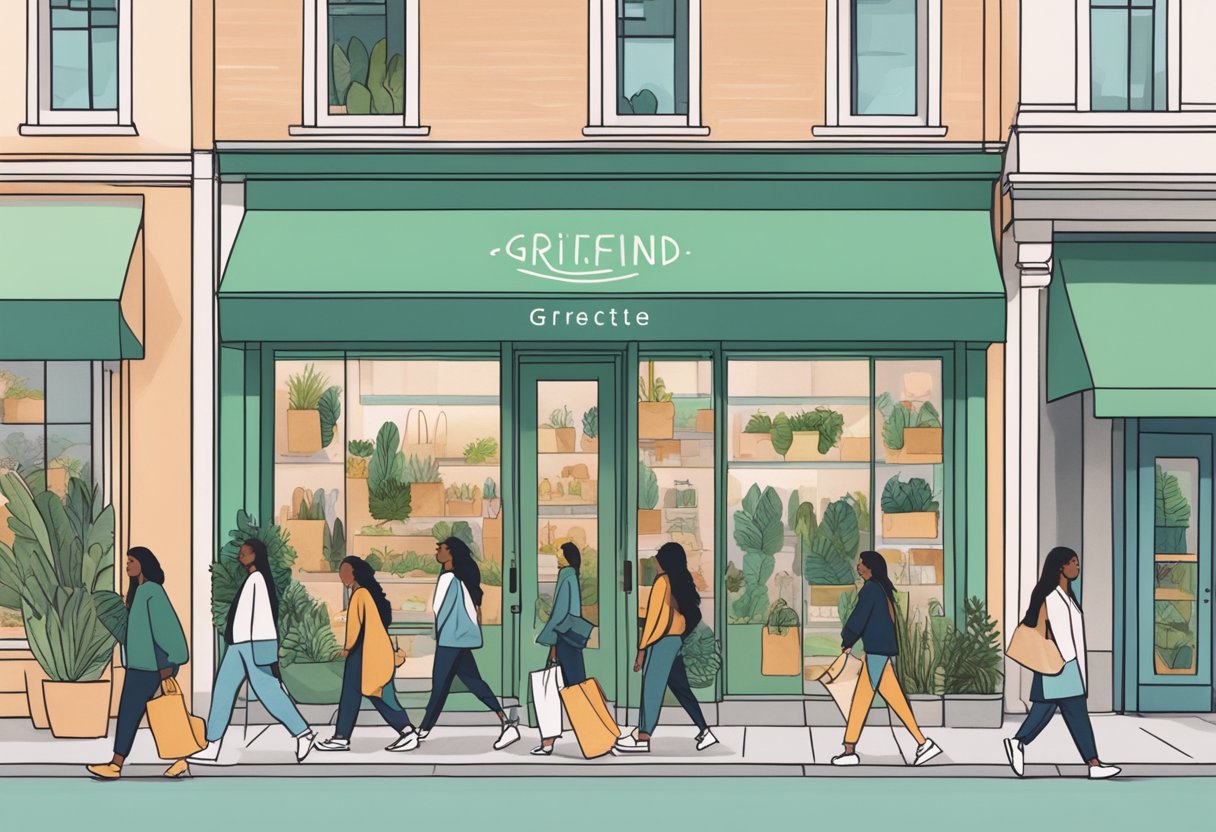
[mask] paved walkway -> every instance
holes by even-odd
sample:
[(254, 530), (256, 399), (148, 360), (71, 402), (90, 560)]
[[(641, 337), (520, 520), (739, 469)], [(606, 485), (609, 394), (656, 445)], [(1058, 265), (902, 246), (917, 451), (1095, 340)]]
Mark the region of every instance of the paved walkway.
[[(927, 733), (943, 748), (943, 754), (925, 767), (909, 767), (915, 744), (904, 729), (872, 724), (866, 729), (858, 748), (863, 766), (840, 770), (829, 765), (831, 755), (839, 753), (842, 729), (834, 727), (723, 727), (714, 729), (722, 744), (704, 752), (695, 752), (692, 740), (695, 730), (686, 726), (660, 727), (649, 754), (584, 761), (571, 734), (559, 741), (554, 756), (534, 758), (527, 753), (537, 743), (534, 731), (525, 728), (523, 740), (502, 752), (491, 749), (497, 730), (484, 726), (438, 726), (416, 752), (392, 753), (382, 750), (392, 738), (391, 728), (359, 725), (349, 752), (314, 752), (302, 766), (293, 761), (294, 742), (279, 725), (230, 728), (218, 766), (192, 766), (195, 776), (654, 776), (850, 776), (1012, 777), (1000, 741), (1015, 732), (1019, 720), (1010, 720), (1002, 730), (935, 728)], [(1102, 759), (1121, 765), (1128, 776), (1216, 776), (1216, 720), (1212, 717), (1094, 715), (1093, 722)], [(110, 759), (109, 740), (57, 740), (22, 719), (0, 719), (0, 776), (80, 776), (83, 764)], [(1056, 719), (1027, 751), (1027, 777), (1084, 776), (1084, 770), (1061, 719)], [(141, 729), (127, 769), (128, 775), (156, 775), (166, 765), (158, 760), (150, 733)], [(321, 727), (319, 736), (327, 737), (332, 729)]]

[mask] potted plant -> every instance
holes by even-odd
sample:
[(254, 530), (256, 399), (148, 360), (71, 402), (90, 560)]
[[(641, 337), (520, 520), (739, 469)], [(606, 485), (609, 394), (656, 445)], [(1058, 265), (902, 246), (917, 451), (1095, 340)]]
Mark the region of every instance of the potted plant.
[(100, 738), (108, 733), (112, 682), (105, 675), (118, 639), (111, 628), (121, 633), (126, 608), (114, 591), (114, 512), (111, 506), (101, 507), (99, 491), (77, 479), (70, 482), (66, 502), (45, 489), (35, 494), (19, 476), (9, 473), (0, 476), (0, 488), (14, 521), (15, 545), (0, 544), (0, 606), (21, 610), (30, 649), (44, 676), (39, 690), (29, 691), (32, 715), (44, 707), (48, 725), (55, 737)]
[(762, 636), (762, 651), (761, 674), (765, 676), (800, 676), (802, 672), (802, 654), (800, 620), (795, 610), (789, 607), (784, 598), (778, 598), (769, 609), (765, 627)]
[(1003, 678), (1003, 645), (996, 623), (989, 616), (984, 602), (978, 598), (967, 598), (964, 604), (964, 626), (960, 629), (950, 628), (944, 642), (941, 655), (941, 672), (945, 695), (945, 725), (949, 727), (1001, 727), (1003, 719), (1003, 703), (1000, 691)]
[(942, 460), (942, 425), (939, 412), (931, 402), (924, 402), (919, 407), (913, 402), (906, 401), (895, 403), (891, 395), (885, 392), (876, 400), (876, 408), (883, 417), (883, 441), (886, 461), (925, 464), (940, 464)]
[(772, 436), (773, 422), (772, 418), (763, 413), (757, 412), (751, 416), (738, 437), (738, 458), (744, 460), (770, 461), (780, 459), (774, 448)]
[(481, 488), (470, 484), (454, 484), (446, 489), (446, 515), (451, 516), (465, 516), (480, 517), (482, 513), (483, 496)]
[(1160, 465), (1155, 465), (1154, 513), (1154, 550), (1156, 554), (1188, 554), (1187, 536), (1191, 515), (1191, 508), (1188, 500), (1175, 475), (1165, 471)]
[(883, 513), (883, 535), (885, 539), (935, 539), (938, 535), (938, 513), (941, 505), (934, 498), (929, 484), (923, 478), (912, 478), (907, 482), (902, 482), (897, 474), (888, 481), (883, 490), (881, 501)]
[(828, 408), (821, 407), (809, 412), (800, 412), (791, 417), (781, 412), (772, 422), (771, 435), (774, 451), (788, 461), (817, 461), (837, 458), (838, 454), (830, 454), (838, 443), (843, 431), (843, 416)]
[(315, 365), (307, 364), (303, 372), (289, 376), (287, 381), (289, 400), (287, 416), (287, 452), (293, 454), (314, 454), (327, 447), (332, 441), (341, 410), (340, 403), (341, 387), (330, 386), (328, 377), (316, 370)]
[(825, 511), (822, 524), (817, 523), (814, 508), (810, 503), (801, 503), (795, 517), (796, 563), (801, 563), (803, 576), (809, 587), (809, 605), (813, 607), (837, 607), (842, 594), (853, 591), (855, 587), (855, 565), (860, 543), (860, 537), (856, 512), (848, 500), (842, 498), (831, 503)]
[(375, 442), (355, 439), (348, 442), (347, 447), (348, 455), (346, 459), (346, 516), (351, 527), (357, 529), (374, 521), (370, 513), (369, 471), (370, 461), (375, 449)]
[(655, 378), (654, 360), (647, 361), (647, 377), (639, 376), (638, 437), (643, 440), (650, 439), (668, 440), (674, 437), (675, 406), (662, 378)]
[(497, 440), (492, 437), (482, 437), (464, 447), (463, 455), (467, 465), (494, 464), (499, 462), (499, 446)]
[(659, 498), (659, 488), (656, 473), (644, 463), (640, 462), (639, 467), (638, 514), (638, 535), (653, 535), (662, 533), (662, 523), (661, 512), (658, 508)]
[(497, 484), (492, 478), (487, 478), (483, 488), (484, 507), (488, 515), (483, 519), (482, 530), (483, 550), (488, 558), (501, 561), (503, 553), (503, 527), (501, 511), (501, 501), (498, 495)]
[(581, 451), (588, 453), (596, 453), (598, 449), (598, 406), (592, 406), (582, 416), (583, 435), (580, 441)]
[(11, 425), (24, 424), (42, 424), (45, 420), (45, 401), (43, 392), (29, 387), (27, 378), (21, 378), (10, 372), (4, 370), (0, 375), (0, 413), (3, 423)]
[(445, 502), (446, 496), (445, 490), (437, 463), (429, 456), (421, 459), (415, 455), (411, 455), (406, 461), (404, 468), (404, 482), (408, 485), (414, 515), (424, 517), (443, 517), (446, 512)]
[(296, 553), (296, 563), (305, 571), (320, 572), (330, 571), (328, 562), (324, 555), (324, 539), (327, 528), (326, 515), (326, 494), (322, 488), (313, 493), (303, 488), (295, 488), (290, 509), (280, 516), (280, 524)]
[(731, 604), (731, 621), (737, 624), (764, 624), (770, 603), (767, 584), (775, 569), (775, 555), (784, 545), (784, 532), (781, 500), (775, 489), (770, 486), (762, 490), (754, 483), (743, 499), (741, 508), (734, 512), (734, 540), (743, 551), (741, 595)]
[(683, 641), (682, 654), (690, 685), (695, 689), (713, 688), (722, 667), (722, 658), (720, 646), (713, 631), (702, 621)]
[(695, 432), (702, 434), (713, 434), (715, 431), (715, 411), (711, 408), (701, 408), (696, 411), (695, 422)]
[(374, 44), (370, 52), (358, 37), (351, 37), (345, 50), (337, 41), (332, 46), (330, 59), (333, 70), (330, 74), (328, 103), (329, 112), (356, 115), (399, 115), (404, 112), (405, 66), (403, 55), (398, 53), (389, 54), (387, 38), (381, 38)]
[(576, 430), (572, 424), (573, 416), (568, 406), (552, 410), (547, 422), (538, 428), (538, 453), (574, 453), (576, 448)]

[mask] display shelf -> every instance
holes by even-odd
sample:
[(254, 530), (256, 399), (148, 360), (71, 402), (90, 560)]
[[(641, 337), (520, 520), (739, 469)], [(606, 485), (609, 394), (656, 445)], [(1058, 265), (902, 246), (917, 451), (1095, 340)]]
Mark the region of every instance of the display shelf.
[(876, 460), (875, 465), (879, 468), (898, 468), (921, 467), (930, 467), (944, 465), (943, 457), (938, 457), (936, 461), (898, 461), (894, 462), (882, 460)]
[(594, 511), (599, 505), (586, 503), (576, 504), (552, 504), (540, 503), (537, 508), (537, 517), (577, 519), (598, 519), (598, 512)]
[(873, 400), (867, 396), (740, 396), (729, 398), (727, 404), (732, 407), (737, 406), (753, 407), (762, 406), (814, 405), (852, 405), (869, 406)]
[(1154, 589), (1154, 601), (1183, 602), (1195, 602), (1198, 597), (1194, 594), (1178, 588), (1159, 588)]
[(465, 461), (463, 457), (442, 457), (433, 459), (434, 464), (441, 469), (450, 468), (492, 469), (497, 470), (501, 468), (501, 461), (489, 461), (481, 463), (469, 463)]
[(1180, 554), (1156, 553), (1153, 560), (1157, 563), (1198, 563), (1198, 554), (1188, 554), (1184, 553)]
[(780, 460), (774, 461), (737, 460), (731, 459), (728, 463), (729, 468), (744, 470), (866, 470), (870, 469), (870, 462), (817, 461), (805, 462), (788, 462)]
[(276, 454), (275, 465), (303, 466), (310, 465), (321, 467), (345, 466), (345, 459), (343, 455), (336, 459), (331, 459), (323, 454), (316, 454), (308, 456), (280, 454)]
[(500, 397), (491, 395), (377, 395), (368, 394), (359, 396), (360, 404), (364, 406), (491, 406), (500, 404)]
[(586, 458), (597, 458), (599, 454), (598, 451), (575, 451), (571, 452), (555, 451), (538, 451), (536, 456), (544, 458), (561, 457)]
[(690, 441), (698, 440), (707, 441), (713, 441), (715, 434), (711, 432), (683, 431), (674, 431), (671, 439), (639, 439), (639, 445), (645, 447), (653, 443), (658, 443), (683, 440)]

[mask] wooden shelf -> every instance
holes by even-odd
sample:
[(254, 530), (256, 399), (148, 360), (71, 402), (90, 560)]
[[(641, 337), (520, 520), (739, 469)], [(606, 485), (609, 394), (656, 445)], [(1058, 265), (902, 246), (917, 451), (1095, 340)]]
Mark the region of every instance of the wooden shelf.
[(1177, 602), (1196, 602), (1197, 596), (1184, 590), (1176, 588), (1156, 588), (1154, 592), (1154, 601)]
[(797, 405), (856, 405), (869, 406), (872, 400), (867, 396), (741, 396), (728, 398), (728, 406), (748, 406), (746, 407)]
[(1198, 554), (1182, 554), (1156, 553), (1153, 560), (1157, 563), (1198, 563)]
[(451, 395), (447, 396), (435, 395), (360, 395), (360, 404), (364, 406), (477, 406), (496, 405), (500, 404), (500, 397), (496, 395)]
[(552, 518), (598, 519), (597, 504), (579, 504), (557, 505), (541, 503), (538, 507), (537, 512), (538, 517)]
[(729, 460), (728, 465), (729, 469), (752, 470), (830, 470), (834, 469), (843, 470), (867, 470), (871, 467), (869, 462), (816, 461), (808, 462), (764, 461), (742, 460)]

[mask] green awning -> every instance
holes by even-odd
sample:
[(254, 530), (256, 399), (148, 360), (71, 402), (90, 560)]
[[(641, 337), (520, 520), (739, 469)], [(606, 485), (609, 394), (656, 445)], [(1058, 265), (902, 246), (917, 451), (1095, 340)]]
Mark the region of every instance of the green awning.
[(0, 323), (0, 360), (105, 360), (144, 357), (139, 335), (142, 329), (143, 280), (141, 258), (136, 256), (141, 244), (142, 205), (138, 202), (99, 198), (30, 197), (0, 200)]
[(219, 290), (220, 333), (223, 341), (349, 342), (494, 340), (698, 340), (924, 342), (1003, 340), (1005, 298), (994, 250), (990, 213), (982, 210), (708, 210), (498, 211), (476, 210), (254, 210), (246, 212)]
[(1048, 302), (1047, 399), (1054, 400), (1086, 389), (1094, 389), (1095, 415), (1102, 417), (1216, 417), (1216, 365), (1211, 334), (1216, 303), (1216, 241), (1208, 239), (1189, 241), (1057, 243), (1054, 259), (1055, 267)]

